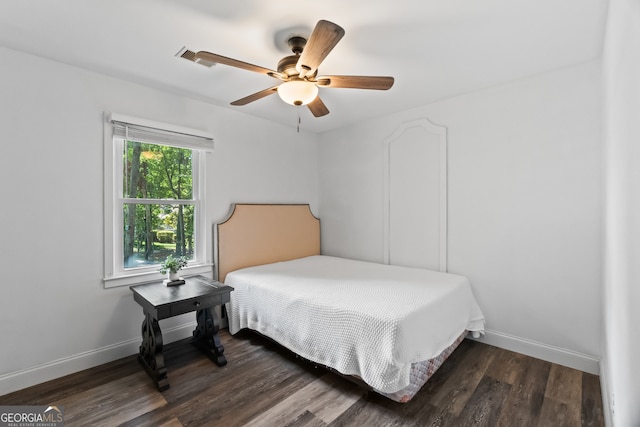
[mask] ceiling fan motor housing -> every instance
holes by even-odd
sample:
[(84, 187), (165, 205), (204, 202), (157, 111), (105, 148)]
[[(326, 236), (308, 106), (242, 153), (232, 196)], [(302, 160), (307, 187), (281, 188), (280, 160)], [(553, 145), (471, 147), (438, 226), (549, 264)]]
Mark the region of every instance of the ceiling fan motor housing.
[(286, 74), (289, 77), (296, 76), (300, 73), (296, 69), (296, 65), (298, 61), (299, 57), (296, 55), (291, 55), (283, 58), (278, 62), (277, 71), (280, 73)]
[[(300, 74), (296, 67), (302, 52), (307, 42), (306, 38), (299, 36), (294, 36), (288, 39), (288, 44), (294, 54), (295, 55), (290, 55), (283, 58), (278, 62), (277, 71), (281, 73), (285, 74), (289, 77), (295, 77)], [(317, 75), (317, 70), (311, 75), (307, 75), (304, 77), (313, 78)]]

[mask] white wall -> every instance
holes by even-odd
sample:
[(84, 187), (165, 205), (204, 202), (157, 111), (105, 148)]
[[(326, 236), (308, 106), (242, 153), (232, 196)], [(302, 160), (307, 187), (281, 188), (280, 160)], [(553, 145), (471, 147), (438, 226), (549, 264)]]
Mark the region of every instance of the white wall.
[[(4, 205), (0, 213), (2, 235), (0, 249), (3, 271), (0, 313), (0, 394), (133, 353), (139, 345), (142, 314), (127, 287), (103, 289), (103, 215), (102, 211), (103, 165), (103, 112), (110, 111), (210, 131), (215, 137), (215, 151), (207, 157), (207, 223), (211, 225), (226, 216), (231, 202), (310, 202), (314, 211), (317, 200), (317, 160), (316, 137), (229, 110), (10, 50), (0, 47), (0, 115), (1, 119), (0, 176)], [(187, 315), (162, 321), (161, 325), (170, 340), (187, 336), (194, 319)]]
[(640, 370), (637, 365), (640, 358), (640, 343), (638, 339), (638, 328), (640, 324), (640, 243), (640, 48), (640, 2), (631, 0), (610, 0), (604, 59), (605, 109), (606, 201), (606, 229), (604, 299), (605, 343), (601, 377), (604, 388), (604, 396), (610, 410), (608, 414), (612, 426), (640, 426)]
[[(449, 130), (449, 271), (468, 275), (487, 318), (488, 340), (552, 358), (568, 355), (569, 364), (595, 360), (600, 354), (601, 330), (601, 252), (600, 77), (598, 63), (585, 64), (455, 98), (318, 136), (302, 133), (223, 108), (122, 81), (0, 47), (0, 114), (1, 120), (0, 171), (5, 207), (0, 214), (3, 227), (0, 255), (6, 268), (0, 307), (0, 394), (136, 352), (142, 314), (127, 288), (102, 288), (102, 113), (110, 111), (206, 130), (216, 135), (216, 150), (208, 158), (208, 224), (225, 216), (230, 202), (309, 202), (322, 221), (324, 253), (376, 261), (383, 260), (383, 141), (402, 123), (426, 117)], [(171, 340), (190, 333), (192, 317), (184, 316), (161, 323)]]
[(592, 372), (598, 372), (598, 361), (601, 351), (601, 205), (602, 201), (601, 128), (601, 86), (599, 62), (592, 62), (446, 100), (322, 135), (320, 139), (320, 210), (323, 253), (381, 262), (383, 258), (383, 141), (402, 123), (426, 117), (434, 123), (447, 127), (449, 148), (449, 271), (467, 275), (486, 317), (488, 333), (486, 341)]

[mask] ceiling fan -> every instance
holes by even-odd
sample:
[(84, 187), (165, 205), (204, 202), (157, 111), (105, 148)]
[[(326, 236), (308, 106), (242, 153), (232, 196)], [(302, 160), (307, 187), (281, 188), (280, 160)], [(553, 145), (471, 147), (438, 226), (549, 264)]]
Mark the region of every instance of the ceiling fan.
[(318, 87), (337, 88), (348, 88), (380, 90), (386, 90), (392, 87), (394, 83), (394, 78), (387, 76), (352, 76), (338, 75), (318, 76), (318, 67), (345, 34), (344, 29), (336, 24), (325, 20), (319, 20), (308, 39), (301, 36), (291, 36), (287, 42), (294, 55), (287, 56), (279, 60), (277, 71), (205, 51), (194, 52), (184, 49), (178, 54), (184, 58), (208, 66), (212, 66), (217, 63), (235, 67), (263, 74), (281, 80), (280, 84), (231, 102), (235, 106), (241, 106), (263, 98), (277, 92), (284, 101), (292, 105), (306, 105), (315, 117), (320, 117), (328, 114), (329, 110), (318, 95)]

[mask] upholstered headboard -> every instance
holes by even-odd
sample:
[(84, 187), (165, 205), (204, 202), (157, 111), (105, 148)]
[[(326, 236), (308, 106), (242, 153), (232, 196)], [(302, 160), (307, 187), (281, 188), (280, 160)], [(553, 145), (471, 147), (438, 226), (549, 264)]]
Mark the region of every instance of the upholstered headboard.
[(320, 221), (312, 213), (308, 204), (232, 204), (229, 216), (222, 222), (214, 225), (214, 242), (216, 257), (216, 269), (219, 282), (224, 282), (227, 273), (242, 268), (287, 260), (320, 254)]

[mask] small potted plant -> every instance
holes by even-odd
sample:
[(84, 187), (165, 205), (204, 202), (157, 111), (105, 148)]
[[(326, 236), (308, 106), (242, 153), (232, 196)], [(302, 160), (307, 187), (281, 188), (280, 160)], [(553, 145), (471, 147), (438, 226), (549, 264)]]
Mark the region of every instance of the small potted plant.
[(186, 257), (174, 257), (173, 255), (169, 255), (160, 265), (160, 273), (164, 274), (168, 274), (168, 281), (175, 281), (180, 279), (178, 275), (179, 270), (180, 270), (186, 266), (188, 262)]

